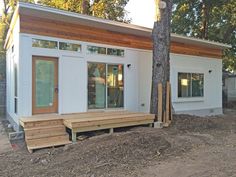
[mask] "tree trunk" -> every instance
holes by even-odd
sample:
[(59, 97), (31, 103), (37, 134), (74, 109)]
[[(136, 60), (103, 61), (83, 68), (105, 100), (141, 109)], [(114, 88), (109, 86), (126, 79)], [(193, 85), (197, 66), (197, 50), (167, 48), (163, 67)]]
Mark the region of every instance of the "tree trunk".
[(161, 83), (163, 88), (162, 87), (163, 93), (163, 112), (165, 111), (166, 107), (166, 84), (168, 80), (169, 82), (170, 76), (170, 35), (171, 31), (170, 26), (172, 10), (172, 0), (163, 0), (166, 4), (166, 8), (162, 9), (160, 8), (159, 14), (161, 14), (155, 23), (154, 21), (154, 25), (152, 33), (153, 45), (153, 57), (152, 78), (152, 82), (151, 103), (150, 112), (157, 115), (158, 113), (158, 84)]
[(208, 3), (204, 0), (202, 2), (202, 20), (203, 18), (202, 23), (202, 38), (204, 39), (208, 39), (208, 30), (209, 14), (209, 7)]
[(89, 4), (90, 6), (89, 0), (82, 0), (82, 14), (89, 14)]

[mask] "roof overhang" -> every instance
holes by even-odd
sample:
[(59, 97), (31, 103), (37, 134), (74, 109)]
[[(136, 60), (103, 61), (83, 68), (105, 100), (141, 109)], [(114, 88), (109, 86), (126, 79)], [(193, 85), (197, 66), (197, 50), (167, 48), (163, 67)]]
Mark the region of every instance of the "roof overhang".
[[(56, 19), (61, 21), (84, 25), (86, 26), (99, 28), (115, 32), (127, 34), (134, 34), (138, 36), (147, 37), (151, 37), (152, 29), (136, 25), (113, 21), (95, 17), (76, 13), (66, 11), (35, 4), (20, 2), (19, 2), (17, 6), (16, 11), (18, 11), (20, 15), (22, 14), (27, 15), (36, 16), (49, 19)], [(224, 49), (231, 48), (231, 45), (216, 42), (190, 37), (174, 34), (172, 32), (171, 37), (171, 41), (174, 42), (179, 42), (187, 44), (191, 44), (195, 45), (204, 46), (216, 49)], [(11, 30), (10, 28), (9, 31)]]

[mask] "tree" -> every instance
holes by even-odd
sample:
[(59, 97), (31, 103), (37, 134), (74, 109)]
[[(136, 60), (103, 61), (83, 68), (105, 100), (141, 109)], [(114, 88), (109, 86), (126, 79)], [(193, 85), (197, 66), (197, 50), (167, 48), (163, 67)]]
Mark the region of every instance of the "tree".
[(224, 65), (224, 69), (232, 70), (236, 70), (236, 9), (236, 0), (197, 0), (193, 1), (185, 0), (174, 0), (174, 9), (172, 19), (172, 32), (185, 35), (221, 42), (230, 44), (233, 46), (232, 49), (226, 50), (224, 56), (223, 61)]
[[(2, 16), (0, 16), (0, 52), (5, 52), (3, 48), (5, 38), (6, 34), (7, 31), (10, 24), (11, 18), (15, 8), (18, 1), (16, 0), (2, 0), (3, 4), (3, 8), (1, 9), (0, 10), (2, 10)], [(34, 2), (34, 0), (21, 0), (24, 2)]]
[[(151, 108), (150, 112), (154, 114), (159, 114), (157, 109), (158, 105), (158, 84), (160, 83), (162, 84), (163, 96), (162, 95), (163, 101), (163, 105), (162, 112), (165, 112), (166, 106), (165, 108), (166, 98), (166, 85), (170, 78), (170, 30), (171, 32), (170, 26), (172, 10), (172, 0), (167, 0), (159, 1), (161, 0), (157, 0), (155, 1), (156, 7), (156, 19), (154, 23), (153, 32), (152, 30), (153, 48), (153, 59), (152, 78), (152, 82), (151, 103)], [(162, 6), (166, 4), (166, 7)]]
[(126, 13), (125, 7), (129, 0), (92, 0), (94, 1), (86, 0), (50, 0), (52, 1), (44, 0), (40, 0), (39, 3), (46, 5), (64, 10), (90, 15), (103, 18), (106, 19), (124, 22), (131, 22), (129, 21), (131, 20), (126, 17), (127, 11)]

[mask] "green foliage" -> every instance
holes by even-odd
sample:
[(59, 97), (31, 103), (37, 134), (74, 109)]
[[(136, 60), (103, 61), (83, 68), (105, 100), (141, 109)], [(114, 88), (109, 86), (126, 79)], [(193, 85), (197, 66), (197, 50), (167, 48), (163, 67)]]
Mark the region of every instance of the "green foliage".
[(81, 13), (82, 11), (82, 0), (49, 0), (51, 1), (47, 0), (42, 0), (38, 1), (38, 3), (52, 7), (57, 8), (63, 10), (65, 10), (73, 12)]
[(230, 44), (233, 46), (232, 49), (226, 50), (224, 53), (224, 59), (223, 61), (224, 65), (224, 69), (232, 71), (236, 69), (236, 0), (197, 0), (193, 1), (185, 0), (174, 0), (174, 8), (172, 18), (172, 32), (179, 34), (183, 34), (185, 35), (197, 37)]
[(44, 0), (40, 0), (39, 3), (60, 9), (79, 13), (85, 13), (85, 14), (103, 18), (118, 21), (129, 22), (130, 20), (126, 18), (126, 13), (125, 6), (128, 2), (130, 0), (95, 0), (91, 1), (87, 0), (50, 0), (52, 1)]
[(124, 9), (129, 0), (100, 0), (98, 1), (94, 1), (93, 5), (92, 3), (90, 10), (91, 9), (93, 15), (99, 17), (112, 20), (126, 22), (130, 22), (130, 19), (127, 19), (126, 16), (126, 12)]

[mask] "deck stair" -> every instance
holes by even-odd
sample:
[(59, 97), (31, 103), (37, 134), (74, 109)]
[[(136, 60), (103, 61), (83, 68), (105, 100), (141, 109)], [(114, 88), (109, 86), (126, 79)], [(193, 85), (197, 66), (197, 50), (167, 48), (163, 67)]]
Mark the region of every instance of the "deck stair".
[(71, 133), (72, 141), (75, 142), (77, 141), (77, 133), (97, 130), (108, 129), (111, 134), (114, 128), (125, 127), (139, 125), (152, 125), (154, 122), (155, 115), (151, 114), (143, 113), (137, 113), (125, 111), (100, 111), (98, 112), (90, 112), (70, 114), (66, 114), (60, 115), (56, 114), (40, 115), (36, 115), (26, 118), (21, 118), (20, 123), (24, 129), (25, 133), (25, 139), (28, 149), (30, 152), (36, 149), (56, 146), (63, 145), (71, 143), (69, 140), (69, 136), (66, 132), (66, 127), (70, 129)]
[(50, 120), (38, 119), (33, 120), (21, 119), (20, 124), (24, 127), (25, 135), (25, 139), (29, 152), (31, 152), (35, 149), (64, 145), (71, 143), (71, 141), (69, 141), (69, 135), (67, 134), (65, 126), (63, 124), (63, 120), (61, 119), (54, 119)]

